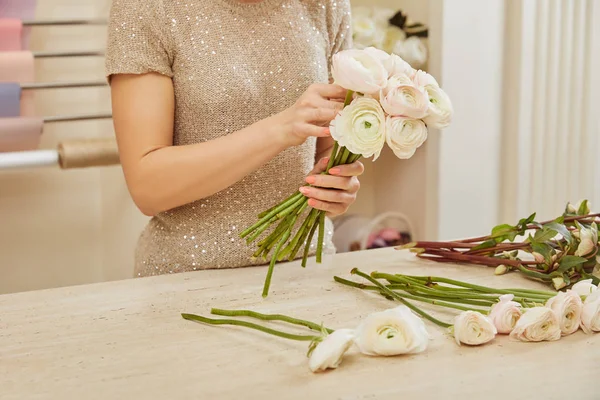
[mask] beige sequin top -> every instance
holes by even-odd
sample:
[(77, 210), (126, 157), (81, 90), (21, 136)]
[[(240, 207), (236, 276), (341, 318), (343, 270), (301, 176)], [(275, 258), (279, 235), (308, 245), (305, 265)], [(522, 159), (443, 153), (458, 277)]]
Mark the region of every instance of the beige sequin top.
[[(175, 94), (174, 146), (208, 141), (238, 130), (289, 107), (311, 83), (329, 81), (328, 65), (332, 54), (351, 45), (349, 0), (264, 0), (259, 3), (242, 3), (237, 0), (114, 0), (111, 9), (106, 60), (106, 76), (122, 73), (138, 74), (154, 71), (172, 78)], [(313, 137), (301, 145), (284, 151), (263, 167), (232, 186), (212, 196), (160, 214), (152, 218), (140, 237), (135, 256), (135, 276), (143, 276), (211, 268), (230, 268), (261, 264), (265, 260), (251, 260), (255, 245), (248, 246), (239, 236), (239, 232), (254, 223), (258, 214), (296, 191), (315, 163), (316, 141)], [(331, 240), (332, 226), (330, 222), (324, 251), (334, 252)]]

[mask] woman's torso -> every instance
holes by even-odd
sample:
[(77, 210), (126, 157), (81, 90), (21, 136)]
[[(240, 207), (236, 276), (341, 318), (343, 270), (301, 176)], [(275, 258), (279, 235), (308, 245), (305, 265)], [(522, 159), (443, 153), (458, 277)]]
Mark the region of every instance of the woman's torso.
[[(335, 7), (346, 3), (331, 1), (267, 0), (257, 4), (241, 4), (235, 0), (208, 0), (185, 3), (164, 1), (164, 21), (156, 22), (168, 24), (169, 42), (173, 56), (172, 66), (175, 101), (174, 145), (184, 145), (208, 141), (238, 130), (279, 112), (292, 105), (298, 97), (311, 83), (329, 81), (328, 62), (335, 37), (329, 25), (339, 23), (339, 11)], [(232, 186), (210, 197), (160, 214), (152, 218), (140, 238), (136, 252), (136, 275), (141, 276), (211, 268), (229, 268), (265, 263), (251, 258), (254, 249), (238, 236), (241, 231), (255, 222), (257, 214), (275, 204), (297, 190), (315, 163), (316, 139), (311, 138), (302, 145), (284, 151), (263, 167)], [(331, 250), (331, 223), (326, 245)]]

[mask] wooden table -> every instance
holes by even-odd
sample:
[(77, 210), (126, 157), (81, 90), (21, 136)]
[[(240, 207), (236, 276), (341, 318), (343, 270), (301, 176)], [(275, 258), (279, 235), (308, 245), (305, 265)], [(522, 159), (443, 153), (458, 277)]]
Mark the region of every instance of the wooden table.
[[(555, 342), (538, 344), (510, 342), (505, 335), (482, 347), (457, 346), (442, 328), (426, 323), (434, 339), (426, 352), (418, 355), (381, 358), (363, 356), (352, 350), (337, 370), (315, 375), (308, 370), (306, 357), (307, 343), (289, 341), (247, 329), (227, 326), (214, 327), (182, 320), (180, 312), (210, 315), (210, 307), (251, 309), (264, 312), (277, 312), (324, 323), (334, 328), (351, 327), (368, 313), (397, 305), (376, 295), (339, 285), (332, 280), (333, 274), (349, 277), (351, 268), (358, 267), (367, 272), (380, 271), (449, 276), (500, 287), (538, 287), (515, 273), (496, 278), (491, 270), (483, 267), (440, 265), (416, 260), (407, 251), (381, 250), (336, 255), (326, 260), (326, 264), (301, 269), (297, 263), (282, 265), (275, 272), (271, 295), (265, 300), (260, 295), (266, 269), (262, 267), (231, 270), (205, 271), (13, 294), (0, 296), (0, 399), (276, 399), (542, 399), (599, 400), (600, 392), (596, 383), (600, 372), (600, 335), (586, 335), (580, 332)], [(437, 314), (450, 320), (452, 314)]]

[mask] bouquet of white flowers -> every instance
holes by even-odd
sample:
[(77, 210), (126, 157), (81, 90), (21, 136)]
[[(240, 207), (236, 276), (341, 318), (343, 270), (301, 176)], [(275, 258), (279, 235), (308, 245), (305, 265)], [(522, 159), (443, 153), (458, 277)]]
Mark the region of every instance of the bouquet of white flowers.
[[(440, 129), (450, 125), (453, 113), (451, 102), (434, 77), (423, 71), (414, 69), (398, 55), (390, 54), (370, 46), (362, 50), (352, 49), (339, 52), (332, 57), (332, 73), (334, 82), (348, 91), (343, 109), (331, 123), (330, 130), (335, 142), (325, 174), (334, 166), (352, 163), (362, 157), (377, 159), (386, 143), (398, 158), (407, 159), (413, 156), (418, 148), (426, 141), (429, 127)], [(266, 259), (273, 250), (262, 296), (267, 296), (275, 263), (284, 259), (293, 260), (304, 245), (303, 266), (305, 266), (313, 236), (318, 233), (316, 256), (317, 263), (321, 262), (325, 225), (325, 212), (315, 209), (308, 210), (308, 198), (298, 191), (281, 203), (259, 214), (257, 222), (239, 235), (249, 243), (256, 241), (271, 225), (278, 224), (276, 228), (260, 241), (254, 256)], [(299, 222), (300, 227), (294, 233), (294, 228)]]

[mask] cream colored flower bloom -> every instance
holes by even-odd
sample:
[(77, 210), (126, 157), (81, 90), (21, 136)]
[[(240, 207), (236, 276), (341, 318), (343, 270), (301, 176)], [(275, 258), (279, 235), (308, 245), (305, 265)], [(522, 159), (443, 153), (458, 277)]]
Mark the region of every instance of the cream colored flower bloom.
[(491, 319), (478, 312), (472, 311), (464, 311), (455, 318), (454, 327), (454, 336), (456, 341), (459, 345), (462, 343), (469, 345), (480, 345), (488, 342), (494, 339), (497, 333), (497, 329)]
[(330, 368), (333, 369), (337, 368), (341, 363), (344, 355), (352, 345), (355, 337), (354, 330), (348, 329), (338, 329), (324, 338), (316, 347), (312, 352), (309, 359), (309, 367), (312, 372), (316, 372), (323, 371)]
[(522, 316), (521, 305), (513, 300), (515, 295), (509, 294), (499, 296), (499, 302), (493, 305), (488, 316), (492, 321), (499, 334), (509, 334), (514, 328), (518, 320)]
[(391, 54), (384, 62), (385, 67), (388, 71), (390, 77), (398, 77), (406, 76), (410, 79), (416, 72), (408, 63), (399, 56), (395, 54)]
[(389, 25), (385, 32), (385, 37), (383, 43), (383, 50), (389, 53), (394, 53), (398, 45), (403, 43), (406, 39), (406, 34), (403, 30), (398, 27), (393, 25)]
[(373, 156), (375, 161), (378, 157), (386, 141), (385, 133), (386, 127), (385, 114), (378, 101), (374, 99), (363, 97), (357, 97), (351, 104), (344, 108), (336, 118), (331, 123), (330, 129), (332, 137), (342, 146), (344, 146), (354, 154), (361, 154), (366, 158)]
[(387, 117), (386, 137), (386, 141), (388, 145), (399, 159), (407, 159), (412, 157), (420, 146), (426, 141), (428, 133), (427, 128), (421, 120), (402, 117)]
[(581, 296), (587, 296), (594, 292), (598, 290), (598, 286), (594, 285), (592, 279), (587, 279), (579, 281), (573, 285), (572, 290), (577, 293)]
[(398, 54), (414, 68), (419, 68), (423, 67), (426, 63), (428, 58), (428, 50), (423, 40), (415, 36), (411, 36), (401, 43), (401, 47), (399, 46), (395, 49), (394, 53)]
[(353, 49), (340, 51), (332, 56), (332, 74), (335, 83), (346, 89), (365, 94), (370, 94), (377, 93), (387, 86), (388, 74), (386, 69), (381, 61), (376, 57), (363, 50)]
[(583, 305), (580, 295), (576, 292), (572, 290), (568, 290), (565, 292), (560, 292), (555, 296), (551, 298), (547, 301), (545, 306), (553, 310), (559, 319), (559, 325), (563, 336), (569, 335), (578, 330), (581, 322), (581, 316)]
[(545, 307), (536, 307), (527, 309), (519, 319), (510, 334), (510, 338), (514, 340), (529, 342), (554, 341), (559, 340), (561, 336), (561, 331), (558, 318), (554, 312), (549, 308)]
[(430, 337), (421, 318), (415, 315), (408, 307), (402, 305), (395, 308), (371, 314), (361, 323), (357, 329), (355, 342), (363, 354), (372, 355), (391, 356), (403, 354), (412, 354), (422, 352), (426, 350)]
[(580, 242), (574, 254), (575, 256), (584, 257), (588, 256), (595, 251), (598, 244), (598, 230), (597, 226), (594, 221), (590, 228), (583, 226), (579, 225), (579, 236)]
[(584, 304), (581, 319), (581, 327), (585, 333), (600, 332), (600, 291), (597, 291), (590, 295), (589, 295)]
[(430, 104), (428, 96), (423, 88), (418, 87), (411, 82), (409, 84), (406, 75), (398, 75), (390, 78), (385, 89), (382, 90), (380, 97), (383, 109), (391, 116), (399, 116), (420, 119), (426, 116), (428, 112)]

